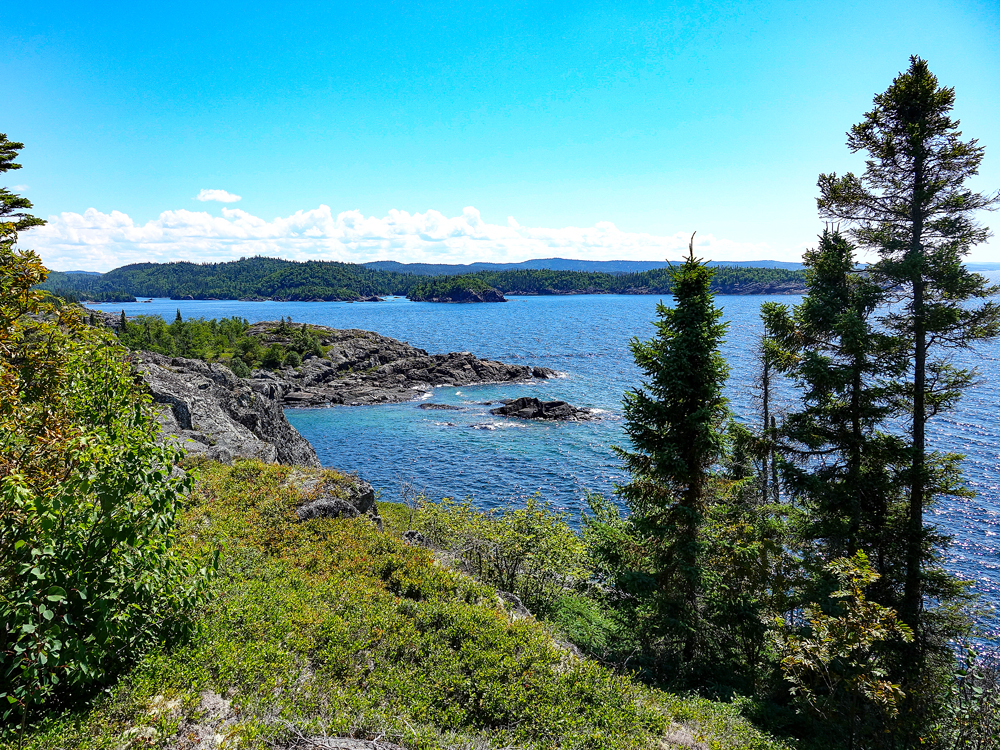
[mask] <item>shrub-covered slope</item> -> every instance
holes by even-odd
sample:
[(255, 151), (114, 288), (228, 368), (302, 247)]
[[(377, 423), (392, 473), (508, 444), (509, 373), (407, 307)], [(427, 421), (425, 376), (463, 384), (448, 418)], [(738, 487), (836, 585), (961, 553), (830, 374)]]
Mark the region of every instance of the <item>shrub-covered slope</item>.
[(366, 518), (297, 520), (292, 509), (306, 499), (287, 479), (292, 468), (245, 461), (232, 466), (205, 464), (177, 538), (191, 556), (222, 546), (222, 565), (192, 641), (148, 656), (94, 707), (49, 720), (26, 737), (25, 748), (69, 748), (210, 747), (271, 748), (314, 747), (302, 739), (336, 735), (385, 740), (409, 748), (658, 748), (664, 736), (684, 738), (703, 730), (717, 747), (773, 747), (729, 707), (698, 700), (684, 700), (646, 688), (557, 646), (546, 626), (532, 619), (511, 620), (492, 588), (438, 564), (427, 549), (407, 545), (393, 531), (381, 532)]

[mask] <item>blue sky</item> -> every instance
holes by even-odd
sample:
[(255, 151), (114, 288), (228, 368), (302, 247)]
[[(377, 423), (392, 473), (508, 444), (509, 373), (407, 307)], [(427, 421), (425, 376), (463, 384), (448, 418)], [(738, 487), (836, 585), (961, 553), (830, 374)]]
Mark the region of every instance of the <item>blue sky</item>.
[[(700, 254), (717, 259), (796, 259), (822, 228), (814, 208), (818, 173), (857, 169), (862, 162), (844, 147), (845, 133), (915, 53), (926, 58), (943, 84), (955, 87), (964, 132), (988, 147), (977, 189), (1000, 189), (1000, 5), (994, 2), (867, 2), (372, 3), (35, 3), (22, 6), (0, 46), (0, 72), (6, 88), (0, 131), (25, 143), (21, 171), (5, 175), (52, 223), (21, 238), (53, 267), (103, 270), (139, 260), (221, 260), (257, 253), (292, 258), (461, 262), (547, 257), (676, 259), (690, 232), (698, 229)], [(975, 252), (974, 260), (1000, 261), (1000, 240)], [(194, 200), (203, 191), (226, 191), (239, 201)]]

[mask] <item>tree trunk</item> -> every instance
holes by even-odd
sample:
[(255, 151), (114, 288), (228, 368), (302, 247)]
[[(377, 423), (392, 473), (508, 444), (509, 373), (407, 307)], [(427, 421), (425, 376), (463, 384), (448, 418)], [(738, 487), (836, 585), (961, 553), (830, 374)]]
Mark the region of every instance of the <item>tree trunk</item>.
[(769, 500), (768, 469), (768, 462), (773, 459), (772, 438), (769, 432), (771, 425), (769, 397), (770, 393), (770, 365), (766, 350), (762, 354), (761, 386), (762, 394), (762, 412), (763, 422), (762, 437), (764, 441), (764, 450), (762, 459), (761, 478), (761, 502), (766, 504)]
[(861, 372), (864, 365), (860, 357), (855, 357), (854, 363), (854, 376), (852, 381), (851, 406), (851, 415), (852, 443), (850, 447), (848, 461), (848, 478), (849, 486), (855, 488), (852, 494), (851, 507), (851, 518), (849, 530), (848, 549), (844, 550), (844, 555), (851, 555), (858, 550), (861, 509), (862, 482), (860, 481), (862, 434), (860, 408), (860, 400), (862, 384)]
[(925, 441), (926, 335), (923, 305), (924, 283), (920, 281), (914, 284), (914, 363), (913, 424), (912, 428), (913, 454), (908, 515), (906, 574), (902, 617), (915, 631), (918, 623), (922, 597), (921, 588), (921, 570), (923, 523), (923, 509), (926, 480), (925, 451)]
[(778, 504), (779, 498), (778, 470), (775, 458), (775, 436), (777, 432), (775, 417), (772, 415), (770, 419), (771, 435), (771, 439), (769, 445), (769, 456), (771, 465), (772, 483), (772, 499), (773, 503)]
[[(922, 258), (913, 271), (913, 352), (914, 356), (912, 448), (913, 454), (907, 530), (906, 569), (902, 613), (903, 620), (913, 629), (919, 643), (918, 625), (922, 602), (922, 569), (923, 508), (926, 488), (925, 443), (926, 409), (925, 405), (926, 375), (926, 336), (924, 263)], [(922, 199), (924, 176), (923, 155), (918, 153), (915, 158), (911, 208), (911, 241), (909, 255), (912, 263), (923, 255), (922, 236), (923, 220)]]

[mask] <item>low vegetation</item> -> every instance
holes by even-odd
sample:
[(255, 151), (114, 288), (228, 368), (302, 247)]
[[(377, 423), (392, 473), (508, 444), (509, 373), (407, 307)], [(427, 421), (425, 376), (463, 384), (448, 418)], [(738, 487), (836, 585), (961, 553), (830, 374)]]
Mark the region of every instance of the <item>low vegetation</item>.
[[(33, 717), (24, 748), (68, 748), (155, 747), (193, 737), (219, 737), (222, 747), (261, 748), (293, 746), (299, 737), (336, 736), (392, 740), (412, 750), (439, 748), (654, 748), (671, 730), (686, 737), (707, 736), (719, 748), (779, 748), (740, 717), (736, 707), (666, 694), (589, 660), (575, 657), (553, 640), (550, 626), (531, 618), (512, 620), (499, 599), (495, 588), (436, 562), (430, 550), (404, 543), (391, 522), (407, 520), (407, 508), (382, 505), (390, 530), (380, 533), (368, 518), (297, 520), (293, 508), (305, 499), (287, 479), (293, 468), (240, 461), (232, 466), (205, 463), (178, 526), (178, 547), (189, 559), (202, 559), (214, 549), (225, 550), (206, 605), (198, 611), (192, 636), (184, 643), (152, 650), (112, 689), (87, 707)], [(464, 522), (452, 512), (456, 529)]]
[(138, 316), (129, 320), (122, 316), (117, 329), (120, 343), (129, 349), (150, 351), (169, 356), (177, 356), (227, 364), (238, 376), (247, 377), (253, 369), (262, 368), (273, 370), (284, 366), (299, 367), (306, 355), (322, 356), (323, 350), (316, 331), (305, 324), (295, 324), (284, 320), (266, 329), (252, 332), (247, 321), (238, 317), (206, 320), (199, 318), (183, 320), (178, 310), (175, 320), (169, 324), (157, 316)]

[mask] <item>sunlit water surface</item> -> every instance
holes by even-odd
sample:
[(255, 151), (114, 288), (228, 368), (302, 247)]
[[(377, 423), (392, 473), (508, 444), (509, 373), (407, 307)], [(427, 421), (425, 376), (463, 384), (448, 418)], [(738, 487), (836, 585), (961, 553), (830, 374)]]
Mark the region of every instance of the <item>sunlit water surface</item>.
[[(432, 353), (463, 351), (506, 362), (548, 366), (565, 374), (563, 378), (532, 383), (438, 388), (426, 400), (460, 406), (461, 410), (421, 410), (416, 402), (390, 405), (285, 410), (290, 421), (314, 446), (323, 464), (358, 473), (380, 490), (384, 499), (398, 498), (401, 484), (408, 482), (432, 496), (472, 497), (479, 506), (490, 507), (536, 493), (576, 513), (583, 507), (586, 491), (609, 494), (624, 475), (611, 447), (626, 444), (621, 417), (621, 395), (642, 380), (629, 351), (631, 337), (650, 338), (658, 298), (651, 296), (582, 295), (513, 298), (506, 304), (447, 305), (410, 302), (400, 297), (379, 303), (303, 303), (155, 300), (149, 303), (95, 305), (102, 309), (137, 314), (158, 314), (171, 321), (178, 309), (185, 318), (242, 316), (252, 323), (290, 316), (294, 321), (374, 331), (403, 340)], [(1000, 604), (1000, 374), (997, 369), (1000, 341), (958, 355), (956, 363), (977, 365), (983, 381), (966, 394), (958, 411), (935, 419), (930, 439), (936, 449), (966, 454), (965, 473), (975, 499), (946, 499), (934, 510), (934, 520), (956, 540), (946, 556), (949, 569), (972, 581), (988, 603)], [(732, 368), (727, 388), (733, 411), (747, 419), (752, 413), (753, 348), (762, 328), (757, 313), (762, 302), (797, 303), (798, 297), (730, 296), (717, 298), (731, 327), (723, 351)], [(526, 395), (600, 409), (600, 419), (582, 423), (539, 423), (493, 417), (486, 402)], [(1000, 647), (1000, 620), (995, 613), (985, 618), (986, 641)]]

